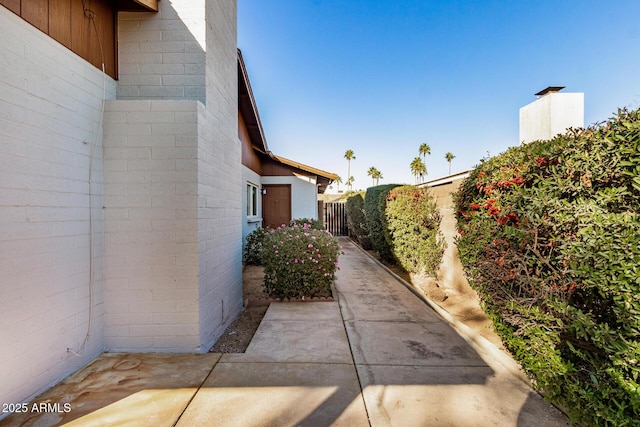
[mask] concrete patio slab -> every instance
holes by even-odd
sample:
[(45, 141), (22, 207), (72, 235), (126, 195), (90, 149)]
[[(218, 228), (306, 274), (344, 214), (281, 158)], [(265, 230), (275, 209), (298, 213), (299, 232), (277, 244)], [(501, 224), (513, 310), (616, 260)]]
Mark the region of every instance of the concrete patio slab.
[(325, 425), (364, 426), (569, 426), (566, 417), (548, 404), (518, 376), (493, 352), (479, 344), (461, 329), (457, 330), (409, 291), (395, 278), (346, 240), (341, 240), (350, 255), (340, 257), (341, 270), (335, 284), (339, 302), (272, 303), (246, 352), (242, 354), (173, 355), (169, 354), (104, 354), (91, 364), (33, 401), (37, 402), (70, 403), (70, 413), (15, 414), (1, 421), (0, 426), (53, 426), (68, 422), (74, 426), (130, 425), (135, 426), (272, 426)]
[(556, 409), (546, 403), (541, 397), (520, 381), (515, 381), (505, 370), (497, 373), (488, 367), (458, 367), (454, 369), (443, 369), (439, 367), (409, 366), (363, 366), (357, 367), (363, 390), (363, 395), (372, 425), (423, 426), (565, 426), (569, 425), (565, 417)]
[(442, 318), (432, 309), (417, 298), (407, 290), (404, 292), (400, 291), (381, 293), (343, 293), (339, 292), (339, 301), (343, 316), (345, 321), (357, 320), (370, 321), (433, 322), (442, 322)]
[(44, 403), (61, 404), (61, 411), (18, 413), (0, 422), (1, 426), (48, 426), (65, 424), (83, 426), (125, 425), (132, 426), (171, 426), (176, 422), (195, 394), (198, 388), (209, 374), (220, 358), (219, 354), (196, 355), (107, 353), (102, 355), (86, 367), (38, 397), (29, 405)]
[(245, 353), (241, 354), (227, 354), (222, 356), (225, 362), (287, 362), (348, 363), (352, 362), (348, 341), (342, 324), (328, 321), (262, 321)]
[(217, 425), (245, 427), (258, 426), (369, 426), (366, 412), (355, 370), (351, 364), (262, 363), (252, 364), (219, 363), (210, 377), (205, 383), (181, 418), (178, 426), (194, 426)]
[(292, 321), (296, 320), (307, 321), (311, 320), (316, 321), (341, 321), (341, 317), (340, 308), (337, 302), (291, 302), (287, 303), (272, 303), (262, 321), (270, 321), (285, 320)]
[(357, 321), (355, 322), (346, 322), (347, 331), (351, 345), (354, 359), (356, 364), (380, 364), (438, 366), (487, 366), (485, 362), (467, 342), (459, 336), (452, 327), (444, 323), (421, 323)]
[[(340, 261), (341, 269), (336, 272), (336, 287), (338, 291), (343, 293), (352, 292), (362, 293), (371, 292), (380, 293), (378, 292), (395, 289), (394, 280), (391, 276), (376, 274), (376, 271), (379, 267), (375, 261), (363, 255), (361, 250), (351, 246), (349, 242), (347, 248), (351, 247), (352, 249), (348, 251), (348, 254), (340, 256)], [(348, 262), (348, 268), (342, 268), (343, 265), (347, 265)]]

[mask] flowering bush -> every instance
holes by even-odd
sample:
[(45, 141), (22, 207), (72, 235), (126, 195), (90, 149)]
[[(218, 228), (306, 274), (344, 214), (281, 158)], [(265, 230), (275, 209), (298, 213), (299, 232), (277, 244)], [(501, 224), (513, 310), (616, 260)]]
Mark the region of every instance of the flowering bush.
[(291, 223), (292, 225), (270, 230), (264, 238), (262, 252), (262, 260), (265, 270), (264, 287), (267, 294), (272, 297), (279, 298), (325, 297), (331, 296), (331, 288), (337, 267), (337, 261), (340, 249), (336, 239), (329, 232), (312, 228), (313, 224), (305, 221)]
[(321, 221), (309, 218), (297, 218), (290, 221), (289, 226), (295, 226), (306, 227), (318, 230), (324, 230), (325, 228)]
[(572, 420), (583, 425), (635, 425), (640, 415), (640, 197), (640, 110), (630, 111), (620, 110), (617, 116), (602, 124), (583, 130), (572, 130), (549, 141), (538, 141), (511, 149), (500, 155), (482, 162), (462, 184), (456, 196), (459, 232), (458, 249), (470, 283), (482, 297), (485, 308), (505, 343), (549, 399), (566, 407)]
[(266, 228), (258, 228), (253, 231), (247, 235), (246, 240), (243, 257), (245, 263), (253, 265), (261, 265), (262, 248), (264, 237), (268, 232)]

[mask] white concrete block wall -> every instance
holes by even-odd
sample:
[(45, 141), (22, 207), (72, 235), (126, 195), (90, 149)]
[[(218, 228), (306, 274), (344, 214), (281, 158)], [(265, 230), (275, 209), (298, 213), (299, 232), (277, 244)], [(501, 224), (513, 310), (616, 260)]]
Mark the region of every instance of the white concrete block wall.
[(237, 132), (238, 127), (237, 120), (238, 103), (237, 92), (237, 18), (236, 1), (206, 0), (206, 17), (207, 21), (206, 42), (207, 57), (206, 62), (206, 108), (202, 113), (199, 149), (198, 191), (199, 223), (198, 227), (200, 296), (200, 338), (203, 352), (213, 344), (242, 308), (242, 213), (241, 146)]
[(181, 0), (179, 1), (160, 1), (158, 13), (119, 13), (119, 68), (118, 99), (197, 99), (204, 103), (206, 99), (205, 80), (205, 51), (206, 47), (205, 0)]
[(105, 174), (104, 195), (105, 217), (105, 304), (106, 348), (111, 351), (162, 351), (171, 352), (199, 350), (198, 263), (197, 155), (198, 133), (198, 112), (203, 106), (197, 101), (138, 100), (108, 101), (106, 107), (104, 125), (104, 162)]
[[(240, 145), (237, 136), (237, 88), (236, 1), (161, 1), (159, 14), (120, 14), (120, 80), (118, 86), (118, 101), (109, 105), (108, 123), (105, 127), (107, 232), (107, 274), (106, 297), (107, 347), (112, 350), (173, 351), (207, 351), (241, 309), (241, 168)], [(179, 104), (171, 100), (186, 99), (194, 115), (187, 125), (170, 114)], [(168, 147), (175, 151), (170, 157), (153, 159), (153, 153)], [(188, 209), (188, 217), (169, 218), (172, 208)], [(178, 170), (178, 160), (189, 170)], [(141, 241), (132, 242), (132, 233)], [(159, 288), (173, 287), (170, 293)]]
[(318, 219), (317, 194), (316, 177), (276, 176), (263, 176), (261, 184), (291, 184), (292, 219), (303, 218), (307, 218)]
[[(102, 158), (100, 121), (103, 92), (107, 98), (115, 97), (115, 81), (0, 5), (0, 328), (2, 339), (0, 346), (0, 402), (17, 403), (24, 401), (86, 364), (103, 351), (103, 326), (102, 259), (103, 243), (102, 196)], [(93, 177), (93, 284), (90, 288), (89, 166), (96, 142)]]

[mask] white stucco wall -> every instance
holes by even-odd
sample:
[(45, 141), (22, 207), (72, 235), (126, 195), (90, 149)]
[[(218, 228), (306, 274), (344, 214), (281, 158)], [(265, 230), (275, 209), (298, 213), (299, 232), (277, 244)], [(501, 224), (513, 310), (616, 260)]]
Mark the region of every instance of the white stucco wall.
[(262, 211), (261, 194), (258, 195), (258, 209), (257, 216), (251, 219), (247, 218), (247, 184), (251, 183), (260, 189), (261, 185), (261, 176), (244, 165), (242, 168), (242, 212), (243, 216), (242, 229), (242, 237), (243, 245), (246, 241), (246, 236), (256, 229), (262, 226)]
[(291, 184), (292, 211), (291, 214), (292, 219), (303, 218), (307, 218), (318, 219), (317, 204), (317, 190), (315, 177), (301, 176), (298, 177), (294, 176), (266, 176), (261, 179), (261, 184)]
[(562, 134), (570, 127), (584, 127), (584, 93), (561, 93), (555, 92), (542, 96), (533, 102), (521, 108), (519, 112), (520, 122), (519, 141), (523, 143), (531, 142), (537, 140), (547, 140), (552, 138), (558, 134)]
[[(89, 362), (103, 351), (103, 238), (102, 185), (103, 177), (100, 121), (103, 93), (111, 100), (115, 95), (115, 81), (5, 8), (0, 6), (0, 328), (2, 336), (0, 347), (0, 402), (19, 403), (38, 393)], [(89, 171), (93, 152), (92, 204), (93, 241), (90, 234)], [(92, 241), (94, 256), (90, 263)], [(94, 279), (90, 286), (90, 269)]]

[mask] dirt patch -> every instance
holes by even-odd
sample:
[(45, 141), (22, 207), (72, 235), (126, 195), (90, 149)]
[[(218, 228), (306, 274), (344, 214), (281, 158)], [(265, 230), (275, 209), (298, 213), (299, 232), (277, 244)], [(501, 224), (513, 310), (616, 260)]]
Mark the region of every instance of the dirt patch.
[(210, 350), (210, 352), (217, 353), (244, 353), (260, 324), (268, 308), (269, 302), (262, 304), (249, 304), (250, 301), (264, 300), (263, 283), (264, 270), (262, 266), (246, 265), (243, 269), (243, 300), (245, 308), (225, 331), (215, 344)]

